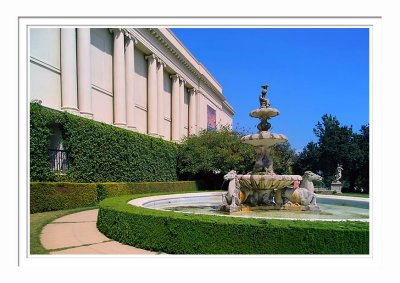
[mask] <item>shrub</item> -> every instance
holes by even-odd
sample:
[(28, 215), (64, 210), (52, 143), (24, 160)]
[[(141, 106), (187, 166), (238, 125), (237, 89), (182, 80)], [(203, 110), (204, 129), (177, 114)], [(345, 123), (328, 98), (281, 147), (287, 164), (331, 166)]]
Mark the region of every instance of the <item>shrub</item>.
[(96, 184), (80, 183), (49, 182), (31, 182), (30, 187), (30, 212), (33, 213), (49, 211), (93, 206), (97, 204)]
[(182, 178), (191, 180), (196, 179), (202, 179), (206, 181), (209, 188), (213, 187), (219, 189), (222, 182), (222, 176), (231, 170), (235, 170), (239, 173), (245, 173), (251, 171), (255, 160), (255, 149), (251, 146), (240, 142), (240, 135), (236, 132), (232, 131), (228, 128), (222, 127), (214, 131), (202, 131), (197, 135), (190, 136), (183, 140), (182, 144), (178, 147), (178, 172)]
[(225, 217), (170, 212), (137, 207), (127, 204), (127, 201), (144, 195), (133, 195), (106, 199), (99, 204), (99, 211), (97, 225), (98, 229), (108, 237), (122, 243), (145, 249), (164, 252), (172, 254), (369, 254), (369, 223), (361, 222), (332, 222), (279, 220)]
[(167, 193), (196, 191), (205, 188), (198, 182), (188, 181), (182, 182), (158, 182), (136, 183), (81, 183), (59, 182), (31, 182), (30, 189), (30, 212), (33, 213), (57, 210), (86, 207), (96, 205), (102, 200), (108, 197), (125, 195), (143, 193), (158, 192)]
[(70, 162), (69, 169), (61, 179), (68, 181), (81, 182), (134, 182), (157, 181), (177, 181), (177, 146), (173, 143), (149, 136), (80, 117), (64, 112), (55, 111), (33, 103), (31, 107), (30, 118), (30, 168), (30, 181), (51, 181), (58, 180), (60, 176), (51, 171), (48, 151), (51, 132), (50, 127), (55, 124), (61, 127), (63, 134), (63, 146), (69, 152)]
[(179, 182), (155, 182), (133, 183), (101, 183), (97, 185), (98, 199), (102, 200), (108, 197), (142, 193), (162, 192), (166, 193), (173, 192), (184, 192), (197, 191), (205, 188), (200, 182), (190, 181), (181, 181)]

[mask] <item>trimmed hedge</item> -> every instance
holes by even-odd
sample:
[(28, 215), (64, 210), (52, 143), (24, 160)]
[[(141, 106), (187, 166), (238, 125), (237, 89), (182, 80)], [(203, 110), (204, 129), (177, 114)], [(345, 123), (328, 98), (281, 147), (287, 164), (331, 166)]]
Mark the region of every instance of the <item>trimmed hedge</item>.
[(203, 189), (201, 183), (193, 181), (183, 181), (181, 182), (160, 182), (138, 183), (78, 183), (56, 182), (31, 182), (30, 187), (30, 212), (34, 213), (57, 210), (86, 207), (97, 205), (98, 202), (108, 197), (125, 195), (143, 193), (160, 192), (164, 193), (181, 192), (191, 192)]
[(187, 192), (196, 191), (204, 189), (204, 188), (200, 182), (192, 181), (181, 181), (177, 182), (155, 182), (133, 183), (101, 183), (97, 184), (97, 190), (98, 200), (100, 201), (106, 198), (111, 197), (143, 193), (163, 192), (167, 193), (172, 192)]
[[(67, 113), (46, 108), (36, 103), (31, 103), (30, 110), (30, 181), (53, 181), (57, 180), (79, 182), (135, 182), (158, 181), (177, 181), (177, 145), (167, 141), (95, 121)], [(70, 166), (65, 176), (57, 175), (50, 170), (50, 162), (48, 150), (50, 145), (51, 129), (54, 125), (58, 125), (63, 134), (63, 147), (69, 152)]]
[(61, 210), (82, 207), (94, 206), (98, 204), (96, 189), (96, 184), (82, 183), (45, 182), (32, 182), (30, 185), (30, 212), (33, 213), (57, 210)]
[(369, 223), (361, 222), (334, 222), (278, 220), (226, 217), (180, 213), (156, 210), (132, 206), (126, 203), (130, 200), (144, 195), (132, 195), (105, 199), (99, 205), (97, 228), (106, 236), (119, 242), (140, 248), (165, 252), (171, 254), (369, 254)]

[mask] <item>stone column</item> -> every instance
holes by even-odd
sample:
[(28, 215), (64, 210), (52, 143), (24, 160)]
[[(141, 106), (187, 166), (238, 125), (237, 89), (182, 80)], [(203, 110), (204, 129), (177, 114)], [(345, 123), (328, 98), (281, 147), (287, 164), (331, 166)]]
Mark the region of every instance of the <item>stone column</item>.
[(189, 90), (189, 131), (189, 135), (193, 135), (197, 133), (197, 128), (196, 130), (197, 125), (196, 116), (197, 116), (196, 109), (196, 90), (193, 88)]
[(78, 98), (79, 110), (82, 116), (89, 118), (93, 118), (92, 107), (91, 82), (91, 59), (90, 50), (91, 46), (90, 39), (90, 28), (77, 28), (77, 59), (78, 81)]
[(180, 111), (179, 107), (180, 101), (179, 97), (180, 99), (179, 75), (176, 74), (169, 77), (172, 79), (172, 86), (171, 117), (171, 140), (175, 142), (179, 142), (180, 138)]
[(205, 115), (201, 115), (202, 105), (202, 94), (198, 89), (196, 96), (196, 112), (197, 130), (198, 132), (202, 130), (202, 116), (206, 116), (206, 113)]
[(156, 57), (153, 53), (152, 55), (146, 56), (145, 58), (148, 62), (148, 76), (147, 81), (148, 89), (148, 105), (147, 109), (148, 127), (148, 134), (156, 137), (158, 132), (157, 119), (157, 76)]
[(114, 125), (121, 127), (126, 127), (126, 108), (125, 85), (125, 65), (124, 42), (124, 35), (122, 29), (113, 29), (114, 40), (113, 61), (113, 68), (114, 96)]
[(158, 135), (161, 137), (165, 136), (164, 135), (164, 107), (163, 109), (164, 101), (164, 67), (166, 66), (164, 62), (159, 59), (158, 58), (157, 75), (157, 112)]
[(179, 103), (180, 121), (180, 131), (179, 135), (181, 140), (185, 135), (184, 130), (184, 124), (185, 126), (184, 119), (185, 115), (184, 114), (184, 86), (185, 82), (183, 78), (181, 77), (180, 76), (180, 80), (179, 97)]
[(126, 34), (125, 63), (125, 79), (126, 101), (126, 113), (127, 127), (132, 130), (136, 131), (136, 127), (134, 125), (134, 111), (135, 107), (134, 102), (134, 45), (138, 42), (130, 34)]
[(77, 77), (76, 54), (76, 33), (75, 28), (61, 28), (61, 91), (62, 95), (61, 104), (61, 109), (69, 112), (77, 114), (78, 112), (77, 84)]

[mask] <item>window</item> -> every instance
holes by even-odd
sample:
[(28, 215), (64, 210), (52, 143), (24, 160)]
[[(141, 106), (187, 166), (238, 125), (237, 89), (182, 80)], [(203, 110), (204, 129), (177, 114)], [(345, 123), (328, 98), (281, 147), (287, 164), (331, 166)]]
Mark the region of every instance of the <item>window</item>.
[(216, 110), (211, 107), (208, 104), (207, 107), (207, 130), (215, 130), (216, 128)]
[(69, 156), (68, 152), (64, 149), (63, 145), (63, 141), (61, 128), (59, 125), (55, 125), (51, 128), (52, 132), (50, 140), (50, 146), (48, 150), (49, 151), (50, 161), (50, 165), (52, 170), (58, 173), (65, 173), (69, 168)]

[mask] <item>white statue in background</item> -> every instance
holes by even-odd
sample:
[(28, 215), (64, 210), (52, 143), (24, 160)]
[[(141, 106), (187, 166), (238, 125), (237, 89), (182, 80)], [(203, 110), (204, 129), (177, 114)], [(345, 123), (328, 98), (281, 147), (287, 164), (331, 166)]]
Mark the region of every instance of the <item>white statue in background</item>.
[(342, 171), (343, 169), (341, 165), (339, 163), (336, 170), (338, 172), (336, 173), (334, 182), (340, 182), (340, 180), (342, 177)]

